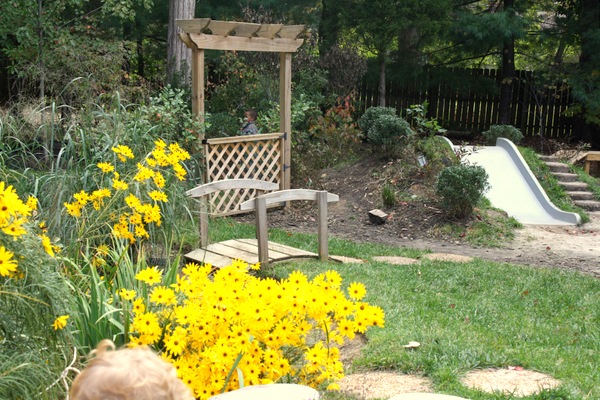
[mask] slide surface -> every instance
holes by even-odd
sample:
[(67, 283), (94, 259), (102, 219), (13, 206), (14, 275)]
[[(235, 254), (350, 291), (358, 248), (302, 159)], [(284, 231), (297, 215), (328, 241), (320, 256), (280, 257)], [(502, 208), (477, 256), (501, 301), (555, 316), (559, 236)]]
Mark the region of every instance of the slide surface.
[(560, 210), (551, 202), (524, 160), (515, 145), (507, 139), (499, 138), (495, 146), (475, 147), (465, 147), (470, 153), (463, 158), (468, 163), (482, 166), (488, 174), (491, 188), (485, 195), (495, 207), (503, 210), (523, 224), (540, 225), (577, 225), (581, 222), (578, 214)]

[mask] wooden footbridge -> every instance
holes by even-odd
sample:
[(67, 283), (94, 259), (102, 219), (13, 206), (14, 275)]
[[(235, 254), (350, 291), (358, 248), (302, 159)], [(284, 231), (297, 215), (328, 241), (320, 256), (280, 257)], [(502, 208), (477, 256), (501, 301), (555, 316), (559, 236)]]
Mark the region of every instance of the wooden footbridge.
[[(229, 264), (235, 259), (242, 260), (250, 264), (260, 263), (266, 265), (273, 262), (296, 258), (318, 258), (323, 261), (329, 259), (343, 261), (343, 257), (329, 257), (328, 248), (327, 207), (329, 203), (339, 201), (339, 196), (327, 192), (303, 189), (278, 190), (278, 183), (249, 179), (229, 179), (204, 184), (188, 191), (187, 195), (200, 199), (200, 248), (185, 254), (186, 259), (196, 262), (210, 264), (216, 267), (222, 267)], [(298, 200), (313, 201), (317, 202), (318, 208), (318, 240), (319, 244), (318, 253), (311, 252), (268, 241), (267, 208)], [(247, 212), (255, 211), (256, 217), (256, 238), (238, 239), (232, 239), (216, 243), (209, 244), (208, 235), (208, 221), (210, 206), (210, 196), (218, 192), (227, 190), (253, 190), (257, 196), (238, 205), (240, 210)]]

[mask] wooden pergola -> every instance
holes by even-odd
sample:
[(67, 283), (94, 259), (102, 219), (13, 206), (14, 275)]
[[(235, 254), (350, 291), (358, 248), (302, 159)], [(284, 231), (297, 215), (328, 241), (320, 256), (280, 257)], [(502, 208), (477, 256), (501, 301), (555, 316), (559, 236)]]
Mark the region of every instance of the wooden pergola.
[(303, 44), (304, 40), (298, 38), (305, 29), (305, 25), (261, 24), (211, 20), (209, 17), (189, 20), (178, 20), (177, 24), (181, 29), (180, 38), (192, 51), (192, 106), (193, 112), (200, 121), (204, 120), (205, 67), (204, 50), (245, 51), (272, 52), (279, 53), (280, 65), (280, 132), (285, 133), (284, 170), (284, 176), (283, 189), (290, 189), (291, 137), (291, 102), (292, 54)]

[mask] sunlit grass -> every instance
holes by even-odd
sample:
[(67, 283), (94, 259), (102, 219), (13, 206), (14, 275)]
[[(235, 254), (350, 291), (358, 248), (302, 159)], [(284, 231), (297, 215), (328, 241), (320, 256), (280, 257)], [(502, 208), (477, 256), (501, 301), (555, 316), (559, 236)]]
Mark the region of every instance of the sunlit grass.
[[(563, 382), (562, 388), (526, 398), (531, 399), (600, 399), (600, 373), (597, 368), (597, 360), (600, 353), (600, 280), (560, 270), (538, 269), (477, 260), (466, 264), (424, 261), (418, 264), (401, 267), (385, 263), (347, 264), (320, 263), (311, 261), (275, 264), (272, 271), (279, 276), (284, 276), (296, 268), (312, 276), (331, 268), (338, 270), (346, 282), (361, 281), (368, 287), (367, 302), (382, 306), (386, 313), (385, 329), (371, 329), (368, 333), (369, 342), (353, 365), (355, 370), (391, 370), (424, 375), (432, 379), (437, 391), (475, 399), (511, 399), (508, 395), (489, 395), (465, 388), (460, 383), (460, 378), (471, 369), (495, 367), (519, 366), (549, 374)], [(410, 341), (419, 341), (422, 347), (415, 351), (408, 351), (402, 346)]]

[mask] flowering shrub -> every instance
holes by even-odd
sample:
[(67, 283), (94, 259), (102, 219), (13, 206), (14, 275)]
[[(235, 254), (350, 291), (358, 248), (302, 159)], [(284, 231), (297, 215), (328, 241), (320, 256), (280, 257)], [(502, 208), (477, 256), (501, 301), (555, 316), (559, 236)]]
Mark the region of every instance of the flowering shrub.
[(338, 389), (336, 381), (344, 376), (337, 345), (372, 326), (384, 326), (383, 309), (361, 301), (367, 292), (362, 283), (352, 283), (348, 289), (348, 299), (342, 290), (342, 277), (333, 270), (319, 275), (311, 281), (302, 273), (294, 272), (286, 280), (260, 279), (248, 273), (248, 265), (239, 260), (211, 275), (211, 265), (188, 264), (172, 286), (164, 285), (161, 271), (154, 267), (141, 270), (135, 277), (146, 284), (146, 295), (124, 289), (120, 292), (121, 300), (130, 300), (134, 316), (130, 338), (132, 346), (149, 345), (162, 352), (163, 357), (174, 364), (181, 379), (189, 385), (199, 399), (206, 399), (213, 395), (245, 386), (281, 381), (293, 381), (315, 387), (326, 383), (328, 389)]
[(127, 163), (133, 163), (135, 156), (129, 147), (122, 145), (111, 148), (120, 163), (101, 162), (96, 165), (102, 174), (95, 190), (87, 192), (83, 190), (73, 196), (75, 201), (64, 203), (68, 214), (79, 219), (78, 238), (99, 238), (103, 241), (106, 236), (106, 230), (102, 227), (110, 224), (114, 237), (126, 239), (130, 244), (150, 237), (148, 229), (151, 224), (161, 226), (161, 204), (168, 202), (168, 197), (164, 190), (167, 180), (163, 173), (167, 166), (178, 180), (185, 180), (186, 171), (181, 162), (190, 158), (189, 153), (175, 143), (168, 145), (160, 139), (155, 141), (155, 147), (143, 161), (136, 163), (135, 173), (128, 176), (118, 169), (122, 164), (127, 171)]
[(60, 331), (66, 324), (68, 316), (64, 315), (68, 307), (68, 288), (58, 270), (58, 264), (54, 257), (58, 250), (34, 220), (37, 207), (36, 199), (31, 197), (25, 202), (20, 199), (14, 188), (4, 182), (0, 182), (0, 309), (2, 313), (0, 320), (0, 364), (3, 371), (0, 375), (0, 398), (39, 398), (40, 387), (48, 387), (53, 377), (65, 366), (61, 347), (63, 337)]
[[(0, 182), (0, 230), (3, 232), (0, 235), (0, 276), (5, 277), (14, 277), (18, 275), (17, 270), (17, 262), (11, 248), (18, 246), (18, 239), (28, 234), (27, 226), (30, 218), (37, 206), (37, 201), (34, 197), (30, 197), (25, 203), (21, 200), (12, 186), (6, 186), (5, 182)], [(54, 247), (51, 243), (50, 238), (44, 234), (38, 235), (39, 243), (46, 251), (49, 255), (54, 256)]]

